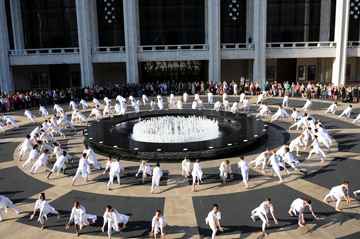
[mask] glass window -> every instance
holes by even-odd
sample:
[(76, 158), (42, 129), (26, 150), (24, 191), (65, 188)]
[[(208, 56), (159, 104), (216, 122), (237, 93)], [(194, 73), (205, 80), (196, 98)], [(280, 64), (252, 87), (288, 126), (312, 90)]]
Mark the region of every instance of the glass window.
[(22, 16), (24, 35), (25, 46), (27, 49), (32, 48), (53, 48), (74, 47), (78, 47), (78, 39), (77, 24), (75, 0), (69, 0), (65, 1), (61, 0), (21, 0)]
[(33, 73), (30, 74), (31, 88), (39, 88), (39, 76), (37, 72)]
[(205, 44), (205, 29), (204, 0), (139, 0), (140, 8), (140, 37), (141, 45), (155, 45), (159, 44), (164, 45), (189, 44)]
[(124, 29), (123, 0), (117, 0), (106, 2), (102, 0), (97, 0), (97, 12), (98, 20), (99, 42), (99, 46), (125, 46)]
[(294, 42), (315, 41), (319, 41), (320, 27), (320, 10), (321, 0), (268, 0), (267, 7), (267, 42)]
[(13, 37), (12, 22), (11, 17), (10, 4), (9, 0), (5, 0), (6, 16), (7, 20), (8, 34), (10, 49), (14, 49), (14, 42)]
[[(245, 43), (248, 36), (246, 36), (246, 0), (240, 0), (235, 3), (229, 0), (222, 0), (221, 3), (221, 42), (224, 43)], [(236, 20), (233, 20), (233, 17), (236, 17)], [(235, 7), (236, 11), (232, 11)]]
[(42, 73), (40, 73), (40, 82), (41, 88), (49, 88), (49, 86), (48, 73), (44, 72)]
[(306, 80), (311, 81), (315, 81), (316, 77), (316, 66), (314, 65), (309, 65), (308, 68), (308, 79)]

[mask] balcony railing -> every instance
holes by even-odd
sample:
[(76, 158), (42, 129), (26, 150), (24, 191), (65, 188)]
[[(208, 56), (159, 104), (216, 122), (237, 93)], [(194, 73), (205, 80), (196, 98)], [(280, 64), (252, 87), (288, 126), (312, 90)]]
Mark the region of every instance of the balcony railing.
[(360, 41), (349, 41), (348, 44), (348, 48), (360, 48)]
[(163, 45), (143, 46), (138, 46), (138, 51), (139, 53), (148, 52), (180, 52), (199, 51), (207, 51), (209, 50), (209, 46), (205, 44), (196, 44), (194, 45)]
[(276, 49), (323, 49), (336, 48), (336, 43), (334, 42), (282, 42), (278, 43), (266, 43), (267, 50)]
[(221, 50), (225, 51), (240, 50), (253, 50), (255, 49), (254, 44), (246, 43), (228, 43), (226, 44), (221, 44)]
[(120, 53), (125, 53), (125, 46), (113, 46), (109, 47), (96, 47), (92, 48), (92, 54), (103, 54)]
[(29, 49), (13, 50), (9, 50), (9, 55), (12, 56), (32, 56), (51, 55), (78, 55), (79, 53), (79, 48), (42, 48), (40, 49)]

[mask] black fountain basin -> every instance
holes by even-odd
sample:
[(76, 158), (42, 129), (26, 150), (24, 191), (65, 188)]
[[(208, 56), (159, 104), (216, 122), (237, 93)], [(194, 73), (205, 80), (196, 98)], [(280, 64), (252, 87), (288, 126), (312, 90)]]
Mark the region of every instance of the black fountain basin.
[[(105, 154), (139, 160), (180, 160), (187, 156), (190, 158), (208, 159), (219, 158), (232, 153), (243, 153), (262, 145), (267, 139), (267, 126), (264, 122), (249, 115), (238, 113), (234, 114), (230, 112), (221, 111), (184, 109), (182, 110), (144, 111), (137, 113), (131, 113), (121, 116), (110, 117), (93, 123), (84, 130), (84, 135), (90, 143), (90, 145)], [(135, 141), (131, 137), (133, 125), (141, 119), (156, 117), (161, 117), (163, 116), (200, 116), (218, 120), (221, 136), (215, 139), (201, 141), (180, 143), (155, 143)]]

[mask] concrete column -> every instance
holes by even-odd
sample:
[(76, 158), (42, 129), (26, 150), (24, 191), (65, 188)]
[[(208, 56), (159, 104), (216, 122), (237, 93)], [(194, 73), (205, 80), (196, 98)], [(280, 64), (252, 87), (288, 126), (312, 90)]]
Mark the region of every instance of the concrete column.
[(208, 0), (208, 33), (209, 55), (209, 81), (221, 82), (221, 57), (220, 53), (221, 47), (221, 30), (220, 32), (221, 25), (220, 20), (221, 22), (221, 5), (220, 0)]
[(94, 83), (94, 76), (91, 51), (92, 41), (91, 43), (92, 37), (92, 33), (95, 29), (91, 29), (90, 5), (90, 1), (76, 0), (77, 23), (78, 29), (78, 36), (80, 56), (80, 62), (81, 74), (82, 86), (92, 86)]
[(137, 48), (139, 44), (138, 39), (139, 41), (138, 32), (139, 32), (137, 28), (140, 25), (136, 22), (139, 20), (139, 0), (123, 0), (124, 18), (125, 43), (126, 55), (126, 65), (127, 83), (139, 83), (139, 74), (137, 54)]
[[(23, 49), (25, 48), (24, 41), (23, 27), (22, 20), (21, 5), (20, 0), (13, 0), (8, 2), (10, 2), (12, 26), (13, 33), (14, 45), (15, 50)], [(18, 52), (21, 53), (21, 51)]]
[(332, 83), (339, 86), (345, 84), (346, 68), (347, 52), (348, 34), (349, 24), (349, 20), (350, 0), (344, 0), (340, 1), (336, 1), (335, 31), (334, 39), (336, 43), (336, 56), (333, 65), (332, 79)]
[(310, 14), (310, 2), (305, 1), (305, 7), (304, 24), (304, 40), (305, 42), (309, 41), (309, 30)]
[(259, 0), (254, 0), (254, 17), (254, 31), (253, 42), (255, 45), (255, 55), (253, 67), (253, 83), (259, 82), (260, 85), (264, 84), (266, 77), (266, 35), (267, 1)]
[(90, 15), (91, 23), (90, 21), (92, 31), (91, 32), (91, 47), (98, 47), (99, 45), (98, 25), (97, 6), (97, 1), (95, 0), (90, 0)]
[(320, 32), (319, 41), (329, 41), (330, 33), (330, 29), (331, 11), (331, 0), (321, 0), (321, 5), (320, 10), (321, 8), (320, 23)]
[(13, 83), (12, 76), (10, 68), (8, 53), (9, 51), (9, 40), (8, 35), (7, 20), (6, 15), (5, 0), (0, 0), (0, 76), (1, 92), (5, 92), (12, 93), (14, 92), (14, 88)]
[(246, 43), (249, 36), (253, 36), (253, 32), (254, 18), (254, 0), (247, 0), (246, 5), (246, 39)]

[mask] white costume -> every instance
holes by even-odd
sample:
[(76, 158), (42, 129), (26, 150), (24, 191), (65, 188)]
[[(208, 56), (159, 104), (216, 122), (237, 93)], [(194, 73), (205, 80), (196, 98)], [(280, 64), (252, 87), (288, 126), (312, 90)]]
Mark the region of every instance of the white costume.
[(152, 168), (147, 164), (143, 165), (142, 163), (139, 168), (138, 173), (142, 172), (143, 173), (142, 176), (142, 181), (146, 180), (145, 179), (145, 174), (148, 175), (152, 175)]
[(360, 122), (360, 114), (356, 117), (355, 121), (354, 119), (352, 123), (355, 123), (353, 124)]
[(196, 109), (198, 106), (197, 100), (196, 102), (195, 100), (192, 104), (192, 109)]
[(127, 105), (125, 101), (121, 104), (121, 115), (125, 115), (126, 111), (127, 111)]
[(148, 99), (146, 95), (144, 93), (142, 96), (142, 100), (145, 107), (146, 103), (147, 100), (148, 102)]
[(224, 101), (227, 97), (227, 93), (223, 93), (222, 98), (224, 104)]
[(88, 158), (89, 163), (93, 165), (96, 168), (100, 170), (100, 166), (101, 167), (97, 160), (97, 159), (94, 152), (92, 148), (88, 147), (88, 149), (84, 149), (83, 152), (84, 154), (85, 152)]
[(110, 115), (111, 115), (111, 112), (112, 106), (109, 104), (105, 106), (103, 112), (103, 116)]
[(43, 118), (44, 117), (48, 118), (49, 114), (47, 110), (46, 110), (44, 106), (40, 106), (39, 110), (39, 114), (40, 112)]
[(292, 152), (294, 151), (295, 148), (297, 152), (300, 148), (304, 148), (306, 146), (303, 140), (304, 139), (300, 137), (302, 136), (298, 136), (298, 137), (291, 141), (290, 145), (289, 146), (290, 152)]
[(262, 231), (264, 232), (266, 227), (267, 221), (265, 217), (265, 215), (267, 215), (269, 211), (272, 213), (274, 212), (273, 205), (270, 203), (267, 207), (263, 202), (259, 207), (255, 208), (251, 213), (251, 216), (255, 219), (257, 217), (259, 217), (262, 221)]
[(209, 92), (208, 95), (208, 103), (211, 103), (209, 104), (213, 103), (213, 93)]
[(229, 102), (226, 98), (223, 102), (224, 106), (224, 110), (227, 111), (229, 110)]
[(35, 121), (32, 119), (37, 117), (35, 116), (28, 110), (27, 109), (24, 113), (25, 117), (26, 115), (28, 119), (28, 122), (32, 121), (33, 122)]
[(66, 156), (60, 155), (62, 156), (57, 157), (57, 159), (51, 171), (53, 173), (57, 173), (58, 176), (59, 174), (61, 169), (65, 169), (66, 167), (66, 163), (68, 163), (70, 159), (70, 156), (67, 154)]
[(185, 160), (185, 158), (182, 162), (182, 171), (184, 175), (184, 176), (187, 180), (188, 177), (188, 174), (190, 174), (191, 167), (191, 163), (189, 159)]
[(294, 156), (289, 152), (287, 152), (283, 158), (284, 162), (285, 162), (289, 165), (296, 171), (300, 172), (300, 168), (299, 170), (296, 166), (296, 164), (300, 164), (300, 162), (296, 159), (294, 159)]
[(152, 194), (154, 190), (158, 187), (159, 187), (160, 180), (163, 175), (163, 173), (160, 167), (155, 167), (153, 170), (152, 175), (153, 173), (152, 178), (152, 183), (151, 192)]
[[(306, 205), (302, 199), (300, 198), (298, 198), (293, 201), (290, 207), (289, 211), (292, 211), (294, 215), (298, 215), (296, 214), (299, 213), (298, 220), (298, 222), (301, 222), (301, 218), (302, 218), (301, 214), (303, 213), (306, 206)], [(309, 207), (309, 210), (313, 210), (312, 209), (311, 203), (308, 207)]]
[(334, 198), (336, 198), (336, 208), (340, 208), (339, 207), (341, 200), (341, 198), (346, 195), (349, 194), (349, 189), (344, 187), (342, 186), (344, 185), (340, 185), (332, 188), (330, 192), (325, 196), (324, 201), (326, 201), (328, 197), (331, 197), (332, 201), (335, 202)]
[(4, 120), (7, 126), (8, 126), (10, 122), (12, 124), (17, 127), (19, 126), (16, 124), (16, 123), (10, 116), (6, 115), (4, 116)]
[(28, 159), (24, 162), (23, 167), (24, 167), (29, 164), (31, 164), (33, 160), (37, 159), (39, 157), (39, 153), (37, 149), (32, 149), (30, 152)]
[(256, 105), (263, 102), (264, 94), (262, 93), (260, 94), (259, 94), (256, 104)]
[(183, 95), (183, 99), (186, 104), (188, 99), (188, 94), (185, 92)]
[(103, 216), (104, 224), (107, 223), (108, 225), (108, 237), (111, 238), (112, 233), (112, 229), (116, 231), (118, 231), (118, 224), (120, 223), (124, 223), (122, 224), (126, 225), (129, 219), (129, 216), (123, 214), (117, 213), (119, 212), (115, 209), (113, 209), (113, 212), (111, 212), (105, 211), (104, 215)]
[(235, 114), (239, 109), (239, 103), (235, 102), (234, 102), (231, 108), (231, 112)]
[[(38, 199), (35, 204), (35, 206), (34, 210), (40, 209), (39, 219), (40, 217), (40, 223), (43, 224), (44, 224), (47, 219), (47, 214), (51, 213), (54, 214), (58, 215), (59, 213), (53, 207), (48, 204), (46, 200), (42, 200), (44, 201), (42, 203), (40, 199)], [(42, 212), (42, 216), (40, 216), (41, 214)]]
[(304, 111), (310, 110), (313, 104), (311, 100), (307, 100), (305, 104), (301, 109)]
[(53, 111), (56, 110), (57, 114), (59, 114), (63, 113), (63, 109), (57, 104), (55, 104), (53, 110)]
[(228, 164), (227, 164), (224, 162), (223, 161), (220, 165), (219, 170), (220, 170), (220, 174), (219, 176), (225, 181), (227, 179), (227, 175), (230, 174), (231, 176), (232, 172), (230, 163)]
[[(214, 211), (210, 211), (206, 219), (205, 220), (207, 225), (208, 223), (212, 231), (212, 239), (214, 239), (216, 235), (216, 229), (218, 225), (218, 220), (221, 220), (221, 213), (219, 210), (215, 215)], [(214, 225), (214, 221), (215, 219), (215, 223)]]
[(138, 113), (140, 111), (138, 103), (135, 101), (132, 102), (132, 106), (134, 109), (135, 113)]
[(321, 160), (321, 161), (325, 161), (323, 160), (327, 158), (326, 157), (325, 153), (321, 150), (319, 141), (318, 140), (314, 140), (312, 144), (310, 144), (314, 147), (313, 148), (309, 153), (308, 159), (309, 158), (310, 159), (312, 154), (314, 153), (318, 155)]
[(47, 169), (47, 165), (48, 155), (44, 153), (43, 154), (42, 153), (32, 167), (30, 172), (35, 174), (36, 170), (42, 166), (44, 166), (44, 171), (48, 170)]
[(62, 118), (63, 119), (60, 119), (59, 125), (61, 125), (62, 123), (64, 131), (67, 127), (69, 127), (76, 131), (76, 129), (71, 123), (71, 122), (66, 119)]
[(65, 136), (58, 127), (55, 126), (55, 124), (51, 123), (50, 130), (51, 128), (51, 137), (54, 137), (53, 133), (57, 133), (61, 135), (60, 136), (65, 138)]
[(4, 196), (0, 195), (0, 222), (4, 221), (3, 220), (2, 214), (2, 210), (4, 210), (6, 214), (7, 212), (7, 208), (10, 207), (8, 208), (13, 208), (16, 213), (19, 214), (21, 212), (19, 208), (16, 207), (10, 199)]
[(72, 110), (75, 111), (78, 106), (76, 104), (72, 99), (69, 104), (69, 107), (72, 107)]
[(183, 104), (182, 101), (179, 100), (177, 103), (177, 109), (181, 109), (180, 110), (183, 108)]
[(151, 110), (155, 110), (155, 101), (151, 101), (150, 104), (150, 106)]
[[(116, 175), (118, 183), (120, 186), (120, 172), (125, 169), (124, 168), (121, 163), (116, 161), (117, 162), (112, 162), (110, 168), (109, 176), (108, 189), (113, 183), (114, 178)], [(107, 166), (108, 168), (108, 163), (110, 163), (108, 160)]]
[(100, 105), (100, 101), (99, 103), (98, 99), (94, 98), (93, 101), (94, 106)]
[(242, 160), (238, 162), (238, 167), (241, 171), (241, 174), (243, 178), (243, 182), (245, 183), (246, 187), (248, 187), (249, 173), (249, 168), (248, 163), (244, 160)]
[(214, 110), (219, 111), (221, 109), (221, 105), (222, 105), (220, 101), (217, 101), (214, 105)]
[(202, 179), (203, 172), (201, 166), (201, 164), (199, 163), (194, 163), (193, 165), (193, 169), (191, 175), (192, 173), (193, 179), (193, 184), (197, 183), (196, 182), (196, 178), (197, 178), (202, 182), (201, 178)]
[(1, 121), (0, 124), (0, 128), (4, 134), (5, 131), (4, 126), (4, 125)]
[(260, 116), (261, 118), (265, 113), (265, 118), (266, 118), (269, 111), (269, 109), (267, 105), (261, 105), (259, 108), (259, 112), (256, 116), (256, 118)]
[(101, 111), (97, 108), (93, 108), (89, 116), (90, 117), (91, 116), (95, 116), (97, 120), (98, 119), (102, 119)]
[(279, 159), (280, 158), (276, 155), (272, 155), (269, 160), (270, 160), (272, 166), (271, 171), (271, 175), (274, 175), (274, 171), (277, 174), (280, 180), (281, 181), (282, 181), (282, 177), (281, 176), (279, 164), (280, 164)]
[(262, 152), (259, 156), (257, 156), (254, 160), (249, 163), (250, 165), (254, 163), (255, 163), (255, 167), (254, 167), (255, 169), (258, 165), (262, 164), (263, 165), (262, 168), (264, 170), (266, 163), (266, 162), (269, 158), (269, 153), (266, 155), (265, 156), (266, 152)]
[(285, 95), (283, 101), (282, 106), (284, 107), (288, 107), (289, 100), (289, 96), (287, 95)]
[(85, 110), (89, 107), (88, 106), (85, 100), (81, 100), (80, 103), (84, 111)]
[[(120, 95), (119, 94), (116, 98), (116, 100), (120, 105), (124, 100), (124, 98)], [(125, 99), (125, 101), (126, 101), (126, 100)]]
[(72, 182), (74, 183), (78, 178), (81, 173), (82, 175), (82, 177), (86, 180), (88, 176), (88, 175), (91, 171), (90, 169), (90, 165), (89, 161), (85, 158), (83, 158), (83, 157), (79, 159), (78, 169), (77, 170)]
[(245, 112), (250, 110), (250, 104), (248, 99), (244, 99), (243, 102), (243, 104), (244, 114)]
[(241, 92), (240, 97), (239, 103), (243, 103), (244, 97), (245, 99), (245, 93), (242, 93)]
[(197, 92), (194, 96), (194, 100), (197, 101), (200, 99), (199, 94)]
[(159, 110), (163, 110), (164, 108), (164, 102), (161, 100), (163, 99), (159, 100), (158, 99), (158, 104)]
[(158, 220), (156, 215), (155, 215), (152, 220), (152, 226), (154, 229), (154, 234), (157, 234), (162, 231), (161, 230), (160, 228), (162, 228), (166, 226), (167, 224), (162, 215), (160, 215), (160, 219)]
[(84, 206), (80, 205), (80, 208), (73, 207), (71, 211), (70, 220), (74, 222), (74, 224), (86, 226), (90, 225), (88, 220), (91, 220), (93, 224), (94, 223), (95, 223), (97, 219), (97, 217), (96, 215), (86, 214), (86, 210)]
[(335, 114), (337, 110), (337, 104), (333, 103), (333, 104), (329, 106), (329, 107), (325, 112), (324, 114), (328, 113), (329, 111), (333, 114)]
[(295, 122), (296, 122), (302, 118), (303, 116), (297, 111), (293, 111), (293, 114), (292, 112), (290, 119), (291, 117), (294, 121)]
[(350, 116), (353, 111), (352, 107), (348, 107), (337, 117), (340, 118), (344, 115), (348, 118), (350, 118)]

